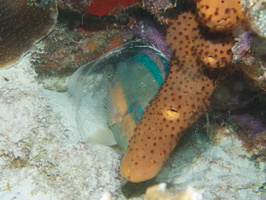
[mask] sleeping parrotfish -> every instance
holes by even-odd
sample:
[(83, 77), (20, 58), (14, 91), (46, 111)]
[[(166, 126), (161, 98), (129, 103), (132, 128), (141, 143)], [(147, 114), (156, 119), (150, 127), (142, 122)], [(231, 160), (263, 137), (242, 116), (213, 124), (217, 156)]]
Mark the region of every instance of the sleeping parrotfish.
[(94, 142), (110, 145), (116, 143), (125, 151), (128, 145), (128, 141), (134, 133), (135, 128), (139, 121), (143, 116), (143, 112), (157, 93), (168, 73), (168, 61), (162, 52), (142, 42), (129, 42), (111, 51), (97, 60), (85, 65), (75, 72), (70, 79), (69, 84), (69, 93), (76, 99), (77, 109), (77, 123), (82, 136)]
[(134, 133), (134, 130), (141, 117), (143, 117), (143, 112), (148, 105), (150, 101), (157, 93), (164, 80), (165, 75), (165, 70), (168, 70), (166, 60), (161, 60), (164, 58), (158, 57), (157, 53), (146, 50), (143, 50), (122, 62), (119, 62), (114, 78), (110, 82), (109, 97), (108, 103), (106, 107), (108, 115), (108, 124), (111, 129), (118, 144), (126, 151), (128, 141)]

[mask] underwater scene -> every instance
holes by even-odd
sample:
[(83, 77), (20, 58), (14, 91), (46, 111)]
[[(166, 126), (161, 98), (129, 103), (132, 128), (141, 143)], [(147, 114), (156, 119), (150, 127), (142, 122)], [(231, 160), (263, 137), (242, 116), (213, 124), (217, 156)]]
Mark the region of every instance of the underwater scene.
[(266, 17), (266, 0), (0, 0), (0, 200), (20, 199), (25, 200), (84, 200), (220, 200), (231, 199), (266, 200)]

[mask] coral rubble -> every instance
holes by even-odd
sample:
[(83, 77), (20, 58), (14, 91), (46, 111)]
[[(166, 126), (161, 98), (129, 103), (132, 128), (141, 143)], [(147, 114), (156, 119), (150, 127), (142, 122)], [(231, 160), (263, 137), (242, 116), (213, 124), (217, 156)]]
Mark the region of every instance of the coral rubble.
[(57, 7), (56, 2), (45, 5), (41, 8), (34, 5), (30, 6), (28, 0), (15, 0), (11, 1), (7, 0), (0, 0), (1, 7), (0, 14), (0, 28), (1, 26), (0, 35), (0, 67), (4, 67), (12, 64), (20, 60), (20, 58), (26, 54), (34, 44), (38, 42), (42, 38), (46, 36), (52, 29), (56, 23), (57, 13)]

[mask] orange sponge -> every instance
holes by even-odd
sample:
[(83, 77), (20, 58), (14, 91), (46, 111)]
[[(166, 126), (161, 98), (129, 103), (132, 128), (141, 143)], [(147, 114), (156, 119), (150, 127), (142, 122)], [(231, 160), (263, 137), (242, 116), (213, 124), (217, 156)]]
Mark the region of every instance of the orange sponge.
[(196, 5), (199, 18), (199, 19), (203, 26), (207, 26), (212, 30), (219, 31), (223, 31), (227, 30), (232, 29), (241, 22), (244, 18), (244, 14), (242, 10), (241, 1), (239, 0), (195, 0)]
[(198, 26), (193, 15), (189, 13), (182, 13), (177, 19), (169, 28), (166, 38), (172, 48), (175, 52), (175, 57), (172, 63), (170, 73), (155, 98), (146, 109), (143, 117), (135, 129), (135, 133), (130, 140), (128, 148), (123, 158), (120, 170), (122, 175), (129, 180), (133, 182), (141, 182), (153, 178), (157, 174), (168, 157), (178, 142), (181, 136), (181, 132), (188, 127), (203, 113), (204, 113), (209, 105), (209, 98), (216, 84), (212, 80), (205, 76), (201, 69), (203, 64), (199, 61), (194, 49), (194, 42), (198, 35)]
[(211, 68), (219, 68), (224, 67), (231, 63), (232, 61), (232, 52), (231, 48), (233, 47), (234, 43), (233, 37), (229, 36), (226, 36), (222, 35), (221, 37), (219, 36), (213, 40), (207, 40), (206, 38), (200, 37), (194, 42), (195, 46), (196, 52), (199, 58), (204, 65)]

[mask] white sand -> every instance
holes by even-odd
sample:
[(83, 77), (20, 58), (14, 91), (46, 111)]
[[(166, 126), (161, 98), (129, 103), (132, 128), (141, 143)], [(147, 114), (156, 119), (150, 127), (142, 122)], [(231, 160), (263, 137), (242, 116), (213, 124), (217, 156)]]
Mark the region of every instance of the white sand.
[[(125, 199), (121, 191), (119, 171), (120, 157), (112, 148), (101, 145), (83, 142), (77, 130), (75, 118), (75, 110), (66, 94), (44, 90), (35, 80), (35, 72), (30, 68), (29, 59), (25, 58), (16, 67), (0, 70), (0, 200), (16, 199), (27, 200), (35, 200), (87, 199), (98, 200), (105, 191), (109, 191), (117, 199)], [(182, 145), (174, 153), (156, 179), (157, 181), (170, 183), (170, 188), (175, 191), (184, 190), (187, 185), (205, 190), (204, 199), (244, 199), (255, 200), (266, 199), (263, 193), (257, 190), (265, 181), (264, 164), (260, 163), (256, 166), (254, 162), (248, 160), (249, 155), (242, 149), (241, 144), (234, 135), (223, 138), (218, 146), (211, 146), (202, 134), (191, 134), (191, 141)]]
[[(0, 70), (0, 178), (0, 200), (13, 199), (90, 199), (100, 199), (101, 195), (106, 191), (111, 192), (114, 196), (120, 194), (120, 183), (118, 169), (120, 161), (120, 157), (113, 149), (108, 147), (80, 142), (80, 137), (75, 126), (75, 118), (73, 118), (75, 113), (67, 101), (67, 95), (54, 92), (44, 92), (41, 86), (37, 84), (34, 78), (35, 74), (31, 68), (28, 59), (24, 59), (16, 67)], [(51, 108), (51, 102), (54, 102), (54, 108)]]

